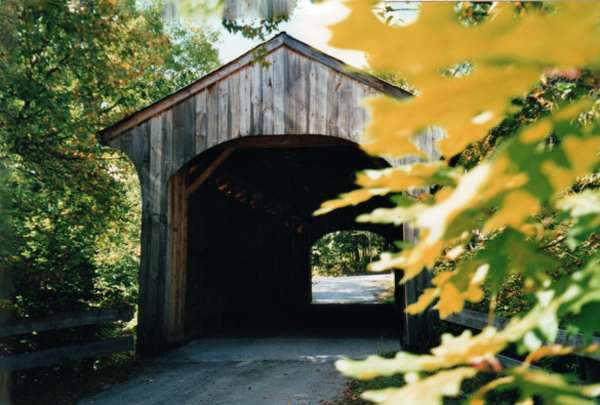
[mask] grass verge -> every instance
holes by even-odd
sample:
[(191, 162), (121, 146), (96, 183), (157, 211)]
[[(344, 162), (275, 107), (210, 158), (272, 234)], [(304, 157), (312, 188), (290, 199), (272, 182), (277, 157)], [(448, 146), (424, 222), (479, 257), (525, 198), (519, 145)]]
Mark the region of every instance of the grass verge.
[[(379, 377), (366, 381), (354, 380), (349, 382), (346, 390), (344, 391), (342, 399), (332, 403), (326, 403), (326, 405), (370, 405), (374, 403), (364, 400), (360, 396), (363, 392), (373, 390), (378, 390), (395, 387), (400, 387), (404, 386), (404, 381), (402, 375), (395, 375), (390, 377)], [(498, 378), (498, 374), (489, 372), (491, 373), (481, 373), (471, 379), (465, 380), (461, 386), (460, 394), (456, 397), (444, 397), (443, 402), (444, 405), (461, 405), (466, 398), (472, 393), (486, 384)], [(510, 405), (515, 404), (519, 397), (518, 392), (511, 390), (497, 392), (493, 390), (486, 398), (486, 405)]]

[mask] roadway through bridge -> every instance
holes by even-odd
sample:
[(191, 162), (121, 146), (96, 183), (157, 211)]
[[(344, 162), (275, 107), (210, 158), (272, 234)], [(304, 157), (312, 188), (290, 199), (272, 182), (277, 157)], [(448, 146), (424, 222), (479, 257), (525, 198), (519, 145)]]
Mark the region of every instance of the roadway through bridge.
[[(93, 397), (80, 401), (79, 405), (88, 404), (101, 405), (142, 404), (146, 405), (237, 404), (251, 405), (300, 404), (321, 405), (339, 398), (344, 390), (349, 379), (341, 375), (334, 367), (334, 361), (343, 358), (360, 359), (379, 352), (399, 349), (398, 331), (391, 320), (396, 319), (393, 305), (372, 302), (368, 303), (337, 305), (311, 305), (311, 310), (300, 318), (291, 319), (287, 322), (278, 321), (272, 324), (244, 325), (237, 329), (193, 341), (184, 346), (142, 361), (133, 371), (133, 377)], [(349, 291), (350, 279), (340, 278), (337, 282), (339, 289)], [(319, 282), (322, 290), (327, 283), (335, 291), (336, 279), (327, 279), (328, 283)], [(379, 276), (366, 276), (361, 282), (375, 284), (368, 277), (382, 278)], [(317, 301), (328, 299), (326, 295), (317, 295)]]
[(318, 304), (340, 304), (363, 303), (377, 303), (379, 296), (387, 292), (388, 288), (393, 287), (394, 277), (392, 274), (380, 274), (378, 275), (341, 277), (335, 278), (321, 278), (313, 279), (312, 296), (312, 302)]

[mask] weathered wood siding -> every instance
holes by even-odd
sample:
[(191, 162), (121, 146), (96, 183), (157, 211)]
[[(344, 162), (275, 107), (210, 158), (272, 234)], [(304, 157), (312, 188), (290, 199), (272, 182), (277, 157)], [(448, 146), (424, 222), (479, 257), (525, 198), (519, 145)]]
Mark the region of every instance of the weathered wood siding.
[[(141, 158), (140, 153), (145, 153), (144, 159), (149, 161), (148, 152), (152, 143), (154, 158), (163, 161), (153, 160), (155, 173), (151, 174), (156, 183), (158, 169), (169, 178), (193, 157), (209, 148), (235, 138), (256, 135), (314, 134), (334, 136), (361, 143), (368, 115), (362, 104), (366, 97), (378, 93), (373, 88), (345, 74), (322, 64), (316, 60), (284, 47), (279, 47), (265, 58), (271, 65), (268, 70), (257, 65), (243, 67), (172, 107), (152, 117), (114, 139), (108, 144), (128, 154), (137, 168)], [(141, 175), (145, 176), (150, 169), (144, 165)], [(158, 132), (168, 136), (159, 139)], [(148, 136), (151, 131), (154, 137)]]
[[(122, 123), (120, 129), (109, 129), (104, 141), (130, 157), (139, 174), (143, 200), (142, 223), (142, 247), (140, 273), (139, 347), (143, 350), (182, 340), (181, 304), (184, 300), (185, 246), (182, 221), (186, 214), (185, 206), (171, 206), (184, 190), (181, 181), (172, 181), (173, 176), (193, 157), (210, 148), (236, 138), (258, 135), (316, 134), (343, 138), (360, 144), (369, 116), (362, 102), (369, 96), (383, 92), (400, 97), (407, 97), (401, 90), (372, 78), (350, 72), (344, 73), (342, 63), (288, 37), (283, 36), (265, 45), (272, 47), (265, 59), (271, 64), (268, 70), (256, 64), (243, 64), (238, 60), (183, 90), (161, 101)], [(292, 41), (295, 49), (282, 45), (285, 41)]]

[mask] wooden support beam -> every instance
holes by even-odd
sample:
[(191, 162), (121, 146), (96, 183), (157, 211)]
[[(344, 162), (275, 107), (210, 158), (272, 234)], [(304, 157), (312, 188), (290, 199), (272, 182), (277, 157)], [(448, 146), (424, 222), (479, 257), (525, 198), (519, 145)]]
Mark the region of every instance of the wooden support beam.
[(79, 345), (74, 345), (39, 351), (25, 354), (9, 356), (0, 359), (0, 369), (8, 370), (12, 372), (51, 365), (64, 362), (103, 355), (133, 350), (133, 337), (119, 338), (97, 341)]
[(369, 161), (373, 163), (374, 166), (378, 169), (384, 169), (390, 167), (389, 164), (381, 159), (371, 155), (367, 154), (365, 155)]
[(224, 162), (231, 154), (235, 149), (230, 147), (224, 150), (212, 163), (186, 190), (185, 198), (187, 199), (208, 179)]
[(39, 332), (58, 329), (75, 327), (103, 323), (114, 322), (120, 320), (131, 320), (134, 314), (133, 307), (125, 307), (121, 308), (106, 308), (86, 311), (55, 314), (42, 319), (21, 319), (13, 322), (0, 328), (0, 337), (3, 337), (34, 332)]

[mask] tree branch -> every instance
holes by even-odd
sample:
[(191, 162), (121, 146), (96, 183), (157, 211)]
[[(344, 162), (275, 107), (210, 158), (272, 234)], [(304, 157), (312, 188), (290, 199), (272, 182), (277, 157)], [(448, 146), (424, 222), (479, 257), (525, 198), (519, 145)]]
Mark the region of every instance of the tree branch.
[(549, 248), (557, 245), (562, 242), (566, 239), (566, 236), (563, 236), (563, 237), (554, 242), (547, 245), (539, 248), (541, 250)]

